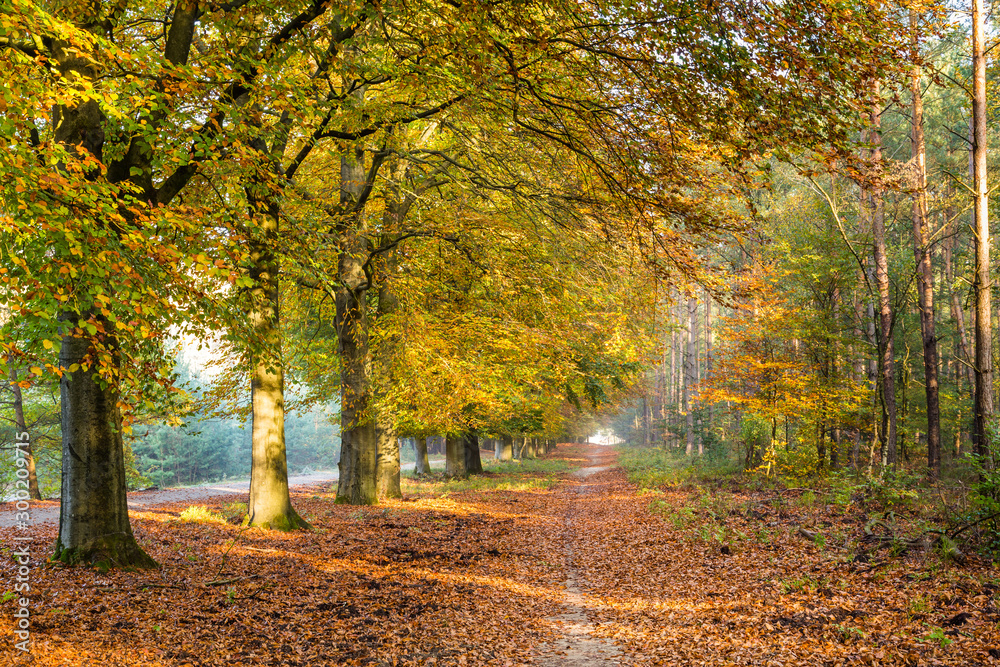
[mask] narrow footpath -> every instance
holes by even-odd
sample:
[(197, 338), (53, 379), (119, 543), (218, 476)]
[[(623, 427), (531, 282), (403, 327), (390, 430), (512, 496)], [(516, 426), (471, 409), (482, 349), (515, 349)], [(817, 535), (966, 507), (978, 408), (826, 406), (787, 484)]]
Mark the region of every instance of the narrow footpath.
[(609, 470), (615, 456), (604, 448), (589, 446), (585, 452), (590, 465), (573, 471), (570, 486), (572, 500), (565, 506), (563, 544), (566, 556), (566, 570), (564, 612), (549, 619), (559, 634), (556, 639), (541, 648), (538, 664), (544, 667), (572, 667), (579, 666), (608, 667), (624, 664), (619, 649), (612, 643), (595, 636), (595, 627), (588, 614), (588, 610), (598, 607), (601, 603), (587, 594), (578, 562), (587, 558), (586, 553), (580, 551), (575, 539), (578, 522), (586, 520), (585, 511), (589, 501), (599, 497), (604, 487), (599, 483), (589, 481), (594, 474)]

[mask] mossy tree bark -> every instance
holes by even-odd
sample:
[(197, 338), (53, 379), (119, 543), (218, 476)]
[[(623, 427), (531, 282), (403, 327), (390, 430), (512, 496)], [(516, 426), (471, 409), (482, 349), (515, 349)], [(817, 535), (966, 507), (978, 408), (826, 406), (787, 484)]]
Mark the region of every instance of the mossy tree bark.
[(250, 309), (248, 320), (254, 331), (254, 348), (251, 352), (252, 458), (248, 516), (250, 525), (279, 530), (291, 530), (311, 527), (292, 507), (289, 494), (284, 425), (284, 382), (282, 348), (279, 326), (279, 264), (275, 250), (279, 237), (279, 209), (277, 203), (268, 195), (267, 178), (261, 178), (248, 190), (253, 228), (249, 245), (251, 265), (249, 276), (252, 280)]
[[(68, 310), (58, 316), (65, 327), (60, 349), (61, 381), (62, 473), (59, 530), (53, 558), (68, 564), (84, 563), (104, 567), (154, 568), (158, 564), (140, 548), (133, 535), (128, 516), (122, 424), (118, 391), (111, 378), (116, 378), (120, 355), (119, 343), (113, 336), (114, 326), (99, 313)], [(59, 106), (54, 110), (54, 139), (76, 154), (86, 153), (100, 164), (104, 162), (105, 127), (107, 120), (97, 101), (82, 96), (71, 105)], [(100, 75), (96, 60), (67, 43), (57, 41), (52, 44), (52, 55), (64, 80), (81, 90), (90, 88)], [(84, 7), (75, 7), (63, 17), (88, 30), (100, 30), (100, 1)], [(84, 320), (103, 328), (94, 340), (78, 336), (78, 323)], [(103, 353), (104, 377), (98, 377), (94, 361), (99, 357), (94, 345), (99, 345)]]
[[(359, 215), (349, 215), (349, 222), (342, 230), (344, 240), (338, 262), (339, 282), (336, 293), (337, 328), (341, 361), (341, 452), (336, 502), (355, 505), (371, 505), (377, 502), (376, 476), (378, 450), (374, 419), (371, 413), (372, 393), (370, 374), (371, 358), (366, 297), (370, 284), (364, 267), (370, 247)], [(362, 152), (358, 151), (351, 157), (343, 157), (341, 163), (341, 207), (346, 211), (359, 212), (366, 180)]]
[[(60, 383), (63, 450), (59, 533), (52, 559), (68, 564), (90, 564), (101, 568), (116, 567), (155, 568), (158, 564), (143, 551), (134, 538), (128, 516), (121, 412), (118, 407), (118, 392), (109, 384), (100, 380), (92, 368), (69, 373), (70, 365), (83, 365), (93, 352), (90, 339), (67, 335), (62, 339), (59, 364), (64, 373)], [(81, 320), (79, 313), (65, 313), (59, 318), (67, 323)], [(105, 349), (115, 350), (116, 342), (105, 337)]]

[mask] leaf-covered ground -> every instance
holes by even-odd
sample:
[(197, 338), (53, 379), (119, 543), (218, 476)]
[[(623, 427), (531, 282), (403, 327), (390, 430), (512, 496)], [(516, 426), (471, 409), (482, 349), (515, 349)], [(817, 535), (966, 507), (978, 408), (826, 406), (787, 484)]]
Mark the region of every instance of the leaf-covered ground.
[[(617, 644), (622, 664), (705, 665), (1000, 665), (996, 573), (990, 563), (971, 558), (964, 566), (944, 563), (936, 553), (899, 556), (877, 551), (866, 564), (831, 542), (859, 531), (858, 516), (821, 505), (769, 504), (736, 491), (638, 493), (614, 467), (587, 476), (571, 475), (560, 459), (575, 467), (611, 464), (612, 453), (600, 447), (563, 445), (542, 464), (528, 464), (465, 483), (409, 483), (406, 500), (371, 508), (337, 506), (328, 488), (318, 487), (294, 494), (295, 506), (318, 528), (315, 532), (278, 535), (223, 522), (199, 523), (180, 519), (188, 504), (160, 506), (132, 516), (137, 538), (164, 567), (158, 572), (98, 572), (36, 564), (31, 567), (32, 665), (470, 665), (575, 664), (562, 614), (568, 578), (578, 581), (593, 637)], [(28, 662), (12, 650), (14, 599), (0, 603), (0, 665)], [(12, 535), (0, 535), (0, 594), (13, 589)], [(208, 500), (211, 514), (235, 517), (241, 497)], [(49, 555), (55, 534), (39, 528), (31, 545), (34, 555)], [(831, 537), (829, 546), (818, 546), (797, 534), (802, 525)]]

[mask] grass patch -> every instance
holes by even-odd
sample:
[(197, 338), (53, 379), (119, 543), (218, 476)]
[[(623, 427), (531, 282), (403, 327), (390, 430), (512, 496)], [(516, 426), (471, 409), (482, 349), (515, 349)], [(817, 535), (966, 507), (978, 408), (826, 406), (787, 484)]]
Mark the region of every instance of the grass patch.
[(404, 493), (428, 493), (438, 495), (471, 491), (518, 491), (547, 490), (558, 484), (559, 480), (552, 477), (533, 477), (519, 478), (508, 475), (495, 475), (487, 473), (486, 475), (477, 475), (464, 479), (448, 479), (440, 475), (427, 476), (420, 478), (406, 478), (402, 480)]
[(403, 475), (402, 482), (404, 493), (425, 493), (439, 495), (472, 491), (524, 491), (547, 490), (557, 485), (561, 481), (557, 476), (567, 472), (573, 468), (567, 461), (559, 459), (528, 459), (511, 461), (484, 461), (484, 474), (471, 476), (466, 479), (449, 479), (438, 473), (418, 477), (409, 472)]
[(680, 486), (740, 474), (739, 463), (735, 460), (707, 455), (698, 457), (688, 457), (681, 449), (661, 449), (630, 447), (618, 447), (619, 463), (625, 471), (629, 481), (642, 489), (649, 489), (667, 486)]
[(207, 506), (203, 505), (197, 506), (190, 506), (181, 512), (178, 518), (179, 521), (197, 523), (228, 523), (224, 517), (211, 511)]
[(484, 468), (487, 472), (502, 474), (510, 473), (525, 474), (559, 474), (567, 472), (574, 468), (567, 461), (562, 459), (526, 459), (511, 461), (484, 461)]

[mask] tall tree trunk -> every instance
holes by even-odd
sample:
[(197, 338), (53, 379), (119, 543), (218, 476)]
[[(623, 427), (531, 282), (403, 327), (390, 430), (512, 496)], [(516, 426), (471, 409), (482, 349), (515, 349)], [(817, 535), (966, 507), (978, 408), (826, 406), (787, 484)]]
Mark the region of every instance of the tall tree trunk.
[(414, 471), (416, 475), (421, 475), (430, 473), (430, 468), (428, 454), (428, 443), (432, 437), (422, 438), (418, 437), (414, 439), (415, 449), (415, 457), (416, 459)]
[[(252, 457), (248, 515), (250, 525), (279, 530), (290, 530), (310, 527), (292, 507), (289, 494), (284, 425), (284, 380), (279, 305), (279, 264), (276, 252), (279, 241), (279, 207), (270, 190), (271, 180), (265, 172), (256, 177), (247, 190), (252, 228), (248, 248), (251, 264), (249, 275), (252, 282), (248, 320), (254, 331), (255, 349), (251, 350)], [(258, 141), (253, 146), (263, 156), (267, 156), (266, 145)]]
[[(708, 378), (711, 377), (713, 362), (713, 301), (707, 287), (704, 294), (705, 312), (705, 358), (704, 377)], [(712, 405), (704, 405), (705, 418), (705, 422), (707, 429), (712, 429)]]
[(972, 145), (974, 177), (973, 182), (974, 200), (973, 204), (975, 239), (975, 274), (973, 284), (975, 299), (975, 406), (973, 436), (976, 453), (984, 457), (984, 465), (992, 468), (993, 462), (987, 435), (987, 427), (993, 411), (991, 313), (990, 242), (988, 211), (986, 62), (984, 49), (985, 39), (985, 18), (983, 0), (972, 0), (973, 95), (973, 141)]
[(495, 456), (496, 459), (502, 461), (508, 461), (513, 459), (513, 439), (511, 435), (503, 434), (497, 441), (497, 446)]
[(446, 437), (446, 463), (445, 476), (451, 478), (465, 478), (469, 475), (466, 466), (466, 450), (465, 437), (460, 434), (448, 434)]
[(680, 447), (680, 418), (684, 411), (682, 398), (683, 386), (683, 367), (681, 324), (682, 320), (681, 311), (681, 304), (677, 303), (674, 309), (675, 326), (672, 335), (671, 366), (672, 408), (670, 422), (671, 438), (673, 446)]
[[(897, 463), (897, 427), (893, 333), (893, 319), (885, 238), (883, 190), (879, 173), (878, 180), (871, 190), (871, 201), (870, 212), (872, 217), (873, 247), (878, 303), (878, 337), (879, 369), (882, 397), (882, 464), (895, 467)], [(880, 99), (876, 93), (871, 116), (872, 126), (871, 132), (872, 154), (873, 165), (878, 169), (882, 159), (880, 120)]]
[[(118, 407), (118, 394), (112, 385), (102, 386), (93, 372), (79, 370), (70, 374), (69, 367), (83, 362), (92, 351), (91, 341), (68, 334), (62, 340), (59, 363), (63, 373), (60, 383), (63, 444), (61, 501), (58, 537), (53, 558), (68, 564), (86, 563), (102, 567), (127, 567), (150, 568), (158, 566), (136, 543), (128, 516), (121, 412)], [(75, 322), (90, 316), (64, 312), (60, 320)], [(113, 358), (118, 360), (116, 341), (105, 335), (104, 346), (114, 351)], [(106, 330), (114, 329), (109, 322)]]
[(536, 458), (535, 451), (535, 439), (527, 437), (524, 440), (524, 445), (522, 450), (521, 459), (532, 459)]
[(378, 499), (391, 498), (402, 498), (401, 483), (400, 441), (396, 435), (394, 425), (380, 420), (376, 425), (377, 454), (376, 475), (376, 493)]
[[(337, 326), (341, 364), (341, 452), (336, 502), (355, 505), (370, 505), (376, 503), (377, 440), (371, 406), (372, 400), (369, 370), (371, 363), (366, 296), (369, 286), (363, 264), (370, 251), (359, 213), (342, 232), (345, 238), (339, 255), (338, 268), (339, 282), (336, 293)], [(362, 151), (356, 150), (354, 155), (341, 159), (341, 208), (353, 209), (352, 202), (358, 201), (366, 180)]]
[(652, 435), (651, 424), (652, 418), (650, 400), (648, 394), (644, 394), (642, 399), (643, 417), (643, 441), (644, 447), (649, 448), (652, 446)]
[(465, 458), (466, 472), (469, 474), (479, 474), (483, 473), (483, 469), (481, 459), (479, 438), (477, 434), (473, 432), (469, 432), (464, 435)]
[[(158, 565), (137, 544), (129, 523), (121, 413), (118, 404), (119, 395), (115, 381), (121, 357), (118, 341), (112, 336), (115, 326), (98, 313), (64, 311), (58, 319), (68, 325), (60, 347), (61, 380), (62, 474), (59, 531), (53, 558), (66, 563), (90, 563), (126, 567), (150, 568)], [(54, 139), (72, 152), (83, 152), (102, 163), (106, 119), (96, 99), (84, 97), (73, 105), (56, 107), (53, 115)], [(97, 60), (79, 52), (73, 45), (57, 39), (52, 45), (54, 60), (66, 81), (80, 90), (89, 89), (98, 78)], [(69, 368), (89, 367), (87, 360), (91, 352), (96, 359), (95, 341), (109, 354), (110, 373), (101, 381), (95, 380), (94, 368), (69, 373)], [(74, 336), (73, 325), (82, 320), (89, 320), (101, 325), (105, 333), (98, 334), (94, 341)], [(100, 25), (100, 2), (93, 2), (80, 12), (79, 25)]]
[[(955, 287), (955, 278), (953, 256), (956, 240), (957, 231), (960, 226), (956, 224), (954, 233), (947, 233), (942, 252), (945, 268), (945, 279), (948, 287), (951, 318), (955, 321), (957, 332), (956, 346), (959, 360), (956, 375), (956, 381), (961, 385), (961, 380), (965, 379), (970, 392), (974, 391), (975, 382), (974, 371), (974, 361), (968, 336), (964, 311), (958, 291)], [(955, 217), (953, 208), (949, 206), (945, 209), (944, 216), (950, 222)]]
[(686, 454), (689, 456), (693, 455), (695, 442), (694, 417), (691, 401), (691, 395), (695, 383), (696, 363), (696, 342), (697, 300), (694, 296), (690, 296), (687, 301), (687, 335), (684, 363), (683, 410), (686, 416)]
[[(376, 426), (377, 455), (376, 472), (376, 493), (378, 498), (402, 498), (400, 474), (401, 469), (399, 444), (396, 436), (394, 418), (383, 408), (378, 411)], [(386, 265), (380, 268), (377, 317), (382, 318), (392, 317), (398, 310), (399, 300), (390, 282), (396, 264), (394, 252), (386, 261)], [(375, 361), (381, 381), (388, 383), (393, 382), (395, 361), (400, 342), (398, 336), (385, 336), (377, 350)]]
[[(36, 463), (24, 414), (23, 405), (23, 398), (16, 368), (13, 364), (13, 358), (8, 356), (9, 379), (13, 397), (13, 403), (15, 422), (15, 440), (18, 448), (22, 450), (26, 462), (28, 474), (28, 487), (29, 497), (34, 500), (42, 500), (36, 473)], [(26, 439), (21, 440), (22, 436)]]
[[(933, 298), (934, 288), (927, 218), (926, 177), (926, 153), (923, 124), (923, 107), (921, 91), (922, 72), (919, 64), (914, 64), (911, 76), (912, 117), (911, 122), (911, 153), (915, 169), (915, 186), (912, 213), (915, 258), (917, 266), (917, 283), (924, 365), (927, 425), (928, 474), (931, 480), (939, 479), (941, 470), (941, 444), (938, 375), (939, 358), (935, 328)], [(914, 56), (918, 55), (918, 14), (911, 9), (910, 18)]]

